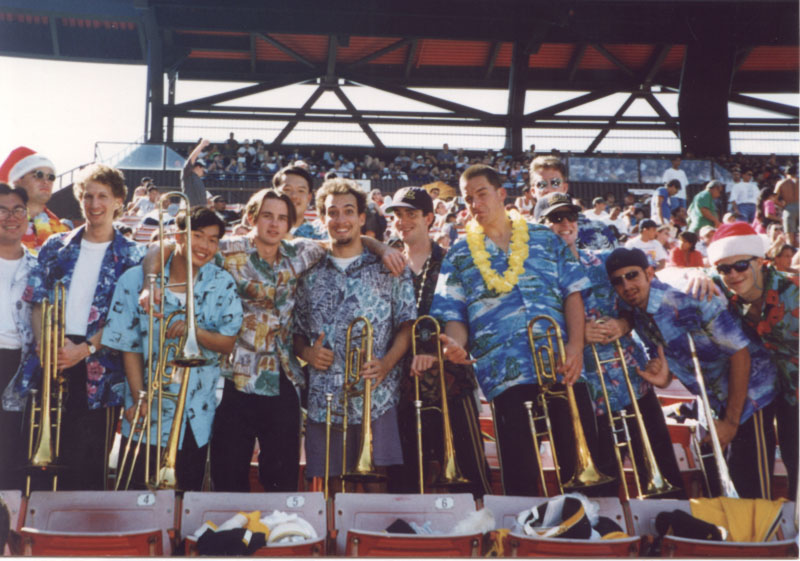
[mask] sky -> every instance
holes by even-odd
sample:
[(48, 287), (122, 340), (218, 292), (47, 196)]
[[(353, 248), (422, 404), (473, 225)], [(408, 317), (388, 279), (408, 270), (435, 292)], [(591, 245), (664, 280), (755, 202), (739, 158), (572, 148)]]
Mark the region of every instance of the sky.
[[(95, 143), (123, 143), (140, 142), (144, 139), (146, 66), (65, 62), (0, 56), (0, 75), (6, 78), (0, 92), (0, 159), (19, 145), (27, 146), (50, 158), (60, 174), (94, 160)], [(439, 127), (432, 131), (385, 125), (375, 130), (387, 144), (436, 148), (446, 141), (453, 148), (502, 148), (503, 130), (456, 127)], [(211, 129), (205, 123), (182, 120), (176, 130), (176, 140), (192, 142), (204, 134), (222, 142), (232, 130), (238, 139), (260, 138), (268, 142), (282, 128), (283, 123), (265, 123), (249, 129), (239, 121), (215, 122)], [(367, 144), (366, 137), (356, 125), (301, 123), (287, 139), (287, 143), (320, 143)], [(679, 149), (677, 139), (668, 133), (610, 133), (599, 149), (606, 153), (618, 151), (646, 151), (670, 153)], [(539, 151), (552, 149), (583, 151), (596, 132), (529, 129), (524, 134), (523, 145), (535, 142)], [(347, 94), (360, 109), (432, 110), (429, 106), (368, 88), (345, 87)], [(504, 113), (507, 102), (506, 91), (448, 90), (419, 90), (491, 112)], [(295, 105), (309, 96), (315, 87), (297, 85), (233, 101), (228, 104)], [(751, 143), (743, 132), (732, 142), (732, 151), (759, 153), (798, 151), (798, 134), (773, 135), (769, 142)], [(179, 102), (247, 85), (179, 82), (177, 98)], [(527, 92), (525, 112), (578, 96), (580, 92)], [(614, 112), (627, 96), (616, 94), (566, 113), (574, 115)], [(775, 116), (769, 113), (731, 104), (730, 116)], [(341, 108), (341, 104), (332, 93), (325, 93), (314, 107)], [(636, 101), (626, 115), (656, 115), (646, 103)], [(675, 112), (677, 94), (655, 94), (670, 112)], [(774, 95), (769, 99), (797, 105), (798, 95)], [(101, 152), (107, 154), (124, 148), (123, 144), (103, 144)]]

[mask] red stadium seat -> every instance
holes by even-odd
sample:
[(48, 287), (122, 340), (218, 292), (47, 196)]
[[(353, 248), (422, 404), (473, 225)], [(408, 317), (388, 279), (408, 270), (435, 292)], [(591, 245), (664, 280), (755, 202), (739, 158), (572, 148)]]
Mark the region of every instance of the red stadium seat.
[[(493, 531), (489, 536), (494, 540), (503, 540), (502, 550), (506, 556), (513, 557), (634, 557), (638, 555), (641, 539), (637, 536), (626, 538), (602, 540), (565, 539), (551, 538), (537, 538), (514, 532), (510, 532), (503, 536)], [(483, 498), (485, 507), (494, 513), (496, 528), (514, 529), (517, 514), (531, 508), (549, 499), (542, 497), (531, 497), (487, 495)], [(624, 531), (627, 527), (625, 513), (619, 499), (615, 497), (590, 498), (599, 504), (601, 514), (615, 521)]]
[[(482, 534), (447, 535), (457, 523), (476, 510), (472, 495), (467, 493), (453, 494), (406, 495), (382, 494), (338, 493), (334, 500), (336, 555), (360, 556), (417, 557), (462, 557), (479, 555)], [(398, 519), (422, 525), (429, 521), (433, 532), (440, 532), (434, 535), (388, 534), (384, 530)]]
[[(755, 559), (773, 557), (797, 557), (797, 532), (793, 526), (794, 503), (787, 503), (782, 506), (781, 527), (778, 540), (769, 542), (719, 542), (670, 536), (664, 536), (661, 548), (662, 556), (675, 557), (739, 557)], [(656, 538), (655, 519), (658, 513), (665, 511), (680, 510), (691, 513), (690, 501), (667, 499), (653, 500), (643, 500), (633, 499), (629, 503), (634, 531), (637, 535), (651, 539)]]
[(219, 525), (241, 511), (247, 512), (258, 510), (265, 516), (276, 510), (300, 515), (313, 526), (318, 535), (317, 539), (289, 545), (270, 545), (256, 551), (255, 555), (275, 557), (292, 556), (308, 557), (324, 555), (327, 533), (326, 504), (322, 493), (307, 493), (303, 492), (285, 493), (212, 493), (186, 492), (184, 495), (181, 516), (181, 533), (185, 540), (185, 555), (197, 556), (196, 539), (191, 535), (207, 520)]
[(33, 492), (28, 502), (24, 525), (21, 532), (24, 554), (37, 556), (56, 555), (84, 556), (105, 555), (168, 555), (172, 553), (172, 539), (174, 535), (175, 509), (175, 491), (79, 491)]
[[(10, 529), (16, 532), (21, 528), (23, 516), (20, 514), (23, 512), (22, 505), (23, 499), (21, 490), (0, 490), (0, 497), (8, 509), (10, 518)], [(2, 555), (18, 554), (20, 552), (12, 552), (10, 548), (10, 544), (7, 542)]]

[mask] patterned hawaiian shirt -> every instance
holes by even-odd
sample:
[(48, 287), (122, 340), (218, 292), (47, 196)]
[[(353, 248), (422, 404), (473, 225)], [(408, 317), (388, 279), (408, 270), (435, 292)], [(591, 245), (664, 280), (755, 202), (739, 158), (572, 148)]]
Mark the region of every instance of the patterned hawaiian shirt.
[[(359, 316), (365, 316), (373, 325), (373, 357), (377, 358), (385, 355), (402, 323), (416, 319), (416, 308), (410, 272), (406, 269), (401, 277), (393, 277), (382, 264), (380, 258), (365, 251), (342, 272), (328, 254), (300, 280), (295, 311), (295, 332), (304, 336), (311, 344), (324, 332), (323, 344), (334, 351), (334, 363), (326, 372), (309, 367), (308, 415), (312, 422), (324, 422), (326, 409), (325, 393), (333, 393), (332, 409), (336, 418), (342, 415), (342, 387), (344, 382), (346, 333), (349, 323)], [(400, 360), (372, 393), (372, 419), (377, 418), (399, 402), (398, 388), (401, 374)], [(348, 422), (361, 424), (362, 397), (348, 398)], [(357, 345), (359, 329), (353, 334)]]
[(780, 374), (778, 383), (784, 398), (791, 405), (798, 403), (798, 324), (799, 302), (798, 277), (778, 271), (771, 266), (764, 264), (762, 270), (765, 294), (762, 312), (758, 320), (747, 317), (750, 305), (727, 289), (716, 273), (711, 274), (728, 298), (731, 311), (743, 320), (745, 328), (756, 334), (771, 353)]
[[(443, 324), (449, 321), (457, 321), (469, 326), (468, 348), (473, 358), (477, 359), (476, 376), (486, 398), (492, 400), (506, 390), (519, 384), (537, 384), (537, 378), (532, 364), (527, 332), (527, 322), (535, 316), (543, 314), (552, 316), (561, 328), (566, 343), (567, 336), (563, 312), (563, 300), (571, 293), (588, 290), (591, 286), (580, 265), (562, 239), (544, 226), (528, 223), (530, 250), (518, 282), (510, 292), (501, 294), (487, 288), (480, 272), (476, 267), (466, 240), (458, 240), (445, 257), (437, 283), (431, 314)], [(491, 267), (501, 276), (508, 267), (508, 254), (500, 250), (489, 238), (485, 238), (486, 251), (490, 254)], [(534, 333), (539, 333), (545, 325), (538, 321)]]
[(296, 238), (305, 238), (317, 240), (323, 240), (328, 239), (328, 235), (327, 231), (319, 221), (310, 222), (306, 220), (291, 233)]
[(69, 228), (60, 222), (60, 220), (56, 215), (46, 208), (42, 212), (35, 216), (30, 216), (27, 230), (21, 240), (23, 245), (33, 252), (36, 256), (39, 250), (50, 236), (55, 233), (68, 232)]
[(633, 312), (635, 328), (645, 344), (650, 356), (657, 356), (657, 344), (663, 345), (670, 371), (695, 395), (700, 395), (689, 347), (687, 333), (692, 335), (702, 369), (710, 406), (719, 413), (727, 403), (728, 389), (728, 374), (731, 355), (745, 347), (750, 352), (751, 368), (747, 395), (740, 420), (742, 424), (756, 411), (771, 403), (777, 395), (777, 370), (767, 351), (757, 339), (749, 338), (742, 329), (740, 320), (730, 313), (722, 298), (715, 298), (711, 301), (698, 300), (654, 278), (651, 283), (646, 313), (637, 307)]
[[(25, 357), (34, 351), (35, 340), (31, 322), (32, 305), (21, 298), (28, 284), (28, 276), (37, 264), (37, 257), (30, 251), (24, 248), (24, 254), (12, 280), (10, 294), (2, 296), (12, 301), (12, 316), (14, 325), (22, 342), (20, 357)], [(21, 361), (14, 376), (4, 390), (2, 396), (2, 409), (9, 411), (22, 411), (25, 406), (25, 399), (15, 391), (18, 378), (22, 375), (23, 365)]]
[[(76, 229), (51, 236), (40, 250), (37, 265), (29, 276), (28, 285), (23, 297), (26, 302), (38, 303), (47, 298), (52, 301), (54, 284), (60, 279), (68, 291), (79, 255), (85, 226)], [(104, 327), (116, 282), (126, 270), (140, 263), (147, 247), (127, 239), (115, 229), (113, 239), (106, 250), (101, 266), (89, 316), (86, 337), (91, 338)], [(122, 405), (125, 382), (121, 354), (111, 349), (101, 347), (98, 352), (86, 358), (88, 409), (95, 409), (106, 406)], [(41, 370), (38, 357), (34, 352), (25, 359), (24, 369), (15, 389), (23, 396), (39, 385)]]
[[(430, 256), (418, 275), (413, 275), (414, 291), (417, 302), (418, 317), (429, 314), (445, 252), (438, 244), (432, 243)], [(451, 398), (467, 393), (471, 394), (477, 388), (473, 365), (460, 365), (446, 361), (444, 369), (447, 396)], [(420, 397), (424, 405), (436, 405), (441, 402), (438, 368), (425, 373), (419, 379)], [(423, 320), (417, 326), (416, 350), (418, 354), (431, 354), (435, 356), (437, 352), (437, 346), (432, 336), (435, 332), (435, 327), (430, 323)], [(409, 374), (401, 377), (401, 393), (404, 400), (411, 401), (416, 400), (414, 378)], [(409, 373), (413, 355), (410, 348), (405, 360), (404, 372)]]
[[(616, 293), (608, 278), (604, 263), (610, 252), (594, 253), (579, 249), (580, 261), (592, 285), (592, 292), (583, 299), (587, 320), (593, 320), (605, 316), (614, 318), (618, 317), (619, 303)], [(619, 339), (627, 365), (628, 373), (637, 399), (648, 392), (652, 386), (638, 375), (636, 367), (644, 368), (647, 362), (647, 358), (638, 338), (631, 334), (627, 334)], [(621, 362), (617, 360), (602, 365), (605, 383), (612, 411), (616, 412), (631, 405), (631, 401)], [(595, 405), (596, 412), (605, 412), (606, 408), (599, 378), (597, 374), (597, 365), (591, 345), (586, 345), (584, 352), (584, 377)], [(616, 344), (596, 344), (595, 348), (601, 361), (614, 359), (619, 357)]]
[(590, 219), (581, 212), (578, 219), (578, 225), (579, 229), (578, 233), (577, 246), (580, 249), (586, 249), (595, 251), (606, 250), (613, 250), (619, 246), (619, 242), (611, 229), (605, 224), (599, 221)]
[[(138, 304), (138, 298), (143, 286), (143, 272), (140, 266), (127, 271), (119, 280), (112, 301), (102, 339), (103, 345), (119, 351), (139, 353), (147, 357), (149, 317)], [(194, 284), (195, 315), (197, 327), (229, 337), (238, 334), (242, 319), (242, 307), (236, 292), (234, 282), (230, 274), (210, 262), (197, 271)], [(211, 361), (208, 365), (190, 369), (186, 404), (180, 438), (182, 445), (187, 418), (198, 446), (203, 446), (209, 441), (216, 405), (216, 384), (220, 375), (219, 354), (200, 346), (201, 353)], [(175, 411), (175, 400), (164, 398), (162, 408), (162, 424), (161, 443), (166, 446)], [(165, 293), (165, 318), (177, 310), (186, 309), (174, 293), (168, 289)], [(125, 406), (129, 407), (135, 403), (129, 385), (125, 384)], [(178, 394), (180, 382), (174, 381), (167, 388), (167, 392)], [(151, 430), (151, 442), (156, 442), (157, 428), (154, 414)], [(154, 319), (154, 339), (157, 345), (160, 320)], [(126, 436), (130, 434), (130, 424), (124, 418), (122, 432)], [(171, 257), (164, 269), (168, 283)], [(171, 343), (177, 346), (178, 342), (176, 338), (165, 340), (165, 346)], [(147, 360), (144, 360), (144, 379), (148, 377)], [(170, 358), (174, 355), (174, 346), (167, 351)], [(158, 355), (157, 348), (152, 352), (155, 359)], [(182, 313), (178, 319), (186, 319)]]
[(292, 333), (292, 317), (295, 305), (298, 277), (321, 259), (327, 252), (317, 243), (302, 239), (281, 242), (276, 263), (272, 265), (261, 259), (251, 236), (221, 239), (216, 262), (234, 277), (244, 312), (241, 330), (232, 354), (223, 362), (223, 375), (233, 381), (237, 389), (245, 393), (269, 396), (279, 395), (279, 377), (281, 369), (296, 387), (306, 387), (306, 381), (293, 350)]

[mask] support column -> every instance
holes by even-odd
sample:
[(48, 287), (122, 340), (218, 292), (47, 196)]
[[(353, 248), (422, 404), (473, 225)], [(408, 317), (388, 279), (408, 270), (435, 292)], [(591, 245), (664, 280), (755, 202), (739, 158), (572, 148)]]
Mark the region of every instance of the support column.
[(524, 114), (526, 87), (526, 79), (528, 67), (528, 54), (523, 43), (516, 41), (513, 45), (511, 64), (509, 74), (508, 103), (505, 146), (514, 155), (520, 154), (522, 150), (522, 125)]
[[(176, 71), (173, 70), (168, 73), (168, 106), (171, 107), (175, 105), (175, 95), (177, 75)], [(167, 133), (166, 142), (170, 143), (174, 142), (174, 116), (170, 114), (167, 118)]]
[(155, 15), (154, 8), (149, 8), (143, 15), (144, 28), (147, 44), (147, 112), (146, 121), (149, 125), (147, 128), (145, 137), (149, 143), (160, 143), (164, 141), (163, 122), (164, 93), (163, 78), (164, 71), (163, 58), (163, 43)]

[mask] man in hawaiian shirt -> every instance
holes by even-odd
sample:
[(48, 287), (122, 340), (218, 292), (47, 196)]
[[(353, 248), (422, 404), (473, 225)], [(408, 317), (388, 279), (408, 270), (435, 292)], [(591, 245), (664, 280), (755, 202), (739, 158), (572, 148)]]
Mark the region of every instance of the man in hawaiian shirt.
[[(568, 193), (569, 184), (568, 183), (566, 166), (560, 159), (554, 156), (538, 156), (530, 163), (530, 184), (537, 200), (550, 192), (557, 192)], [(605, 223), (591, 219), (582, 213), (579, 217), (578, 247), (582, 249), (599, 250), (615, 249), (619, 244), (615, 235)]]
[[(429, 230), (434, 221), (433, 200), (425, 189), (418, 187), (405, 187), (396, 193), (386, 211), (395, 215), (394, 225), (404, 245), (404, 252), (413, 276), (418, 317), (429, 313), (445, 251), (430, 239)], [(463, 488), (478, 498), (491, 491), (478, 414), (474, 392), (477, 386), (472, 366), (448, 363), (445, 367), (448, 406), (456, 460), (462, 474), (470, 483)], [(404, 460), (403, 472), (390, 481), (390, 492), (412, 493), (419, 492), (419, 470), (415, 410), (413, 404), (415, 398), (415, 377), (405, 375), (401, 382), (401, 398), (398, 411)], [(419, 377), (420, 399), (423, 403), (422, 426), (424, 458), (441, 461), (444, 453), (442, 419), (441, 414), (433, 409), (442, 406), (438, 366)], [(423, 320), (418, 326), (417, 353), (436, 353), (435, 340), (424, 340), (424, 334), (434, 329), (432, 324)], [(410, 369), (411, 353), (406, 356), (405, 372)]]
[[(181, 490), (201, 491), (207, 452), (216, 406), (215, 388), (220, 374), (219, 356), (231, 353), (242, 319), (242, 307), (231, 275), (212, 263), (220, 240), (225, 232), (225, 224), (213, 211), (205, 207), (194, 207), (191, 212), (192, 259), (197, 341), (203, 355), (210, 363), (184, 371), (183, 376), (189, 376), (187, 398), (181, 422), (185, 427), (181, 432), (176, 467), (178, 485)], [(130, 424), (134, 419), (139, 392), (147, 388), (148, 372), (145, 358), (150, 352), (147, 347), (149, 323), (148, 315), (138, 305), (138, 296), (145, 282), (142, 266), (137, 266), (129, 270), (119, 279), (103, 333), (102, 345), (123, 352), (127, 380), (122, 450), (130, 436)], [(166, 282), (171, 285), (164, 294), (163, 318), (168, 318), (173, 311), (186, 309), (187, 243), (186, 234), (176, 234), (176, 248), (164, 266)], [(157, 433), (157, 400), (153, 404), (153, 409), (148, 412), (146, 403), (141, 404), (141, 418), (151, 414), (151, 446), (166, 446), (175, 415), (175, 400), (165, 398), (162, 403), (162, 420), (161, 435)], [(165, 345), (176, 344), (186, 331), (185, 315), (178, 315), (167, 327)], [(140, 488), (146, 488), (144, 477), (144, 452), (138, 456), (133, 482)], [(180, 381), (164, 385), (164, 391), (177, 394), (180, 389)], [(182, 212), (176, 220), (178, 231), (185, 230), (186, 218)], [(154, 321), (154, 345), (158, 344), (159, 323), (164, 319)], [(154, 348), (151, 355), (154, 362), (159, 358), (158, 349)], [(153, 463), (150, 473), (157, 474), (157, 466)], [(153, 447), (149, 456), (154, 461), (156, 451)]]
[(747, 223), (738, 223), (720, 225), (708, 249), (710, 264), (717, 268), (713, 278), (728, 298), (730, 312), (742, 319), (743, 328), (759, 337), (777, 365), (780, 395), (775, 400), (775, 412), (782, 459), (787, 469), (789, 486), (788, 497), (791, 501), (796, 496), (798, 481), (798, 330), (799, 301), (798, 277), (778, 271), (766, 262), (764, 247), (759, 235)]
[(0, 183), (0, 293), (2, 297), (0, 304), (0, 391), (4, 390), (0, 418), (0, 489), (23, 489), (22, 467), (27, 461), (26, 433), (20, 429), (26, 424), (23, 416), (24, 402), (15, 395), (13, 379), (20, 370), (22, 357), (30, 352), (35, 343), (31, 325), (31, 305), (22, 299), (29, 273), (36, 265), (36, 258), (21, 242), (27, 219), (27, 192), (22, 188)]
[[(583, 360), (584, 310), (581, 292), (590, 288), (590, 283), (564, 242), (544, 226), (527, 223), (517, 212), (509, 216), (504, 207), (506, 192), (497, 171), (487, 165), (473, 165), (460, 177), (460, 189), (473, 219), (468, 225), (466, 239), (457, 241), (444, 258), (430, 313), (445, 325), (443, 338), (445, 358), (455, 363), (476, 363), (476, 375), (482, 391), (492, 406), (505, 494), (536, 496), (539, 491), (540, 469), (533, 446), (529, 444), (529, 423), (523, 402), (537, 399), (541, 391), (531, 356), (527, 330), (528, 321), (539, 315), (551, 316), (562, 330), (566, 343), (566, 361), (558, 367), (559, 378), (573, 385), (580, 376)], [(575, 462), (571, 419), (563, 400), (551, 400), (551, 410), (558, 460), (568, 480)], [(597, 438), (588, 428), (596, 425), (586, 384), (579, 383), (574, 388), (590, 445), (593, 449)], [(413, 372), (423, 372), (432, 366), (434, 357), (418, 354), (412, 365)], [(540, 321), (535, 326), (534, 335), (542, 334), (546, 326)]]
[[(23, 299), (34, 304), (32, 322), (38, 346), (40, 336), (42, 299), (46, 298), (52, 303), (56, 283), (60, 281), (66, 289), (66, 341), (58, 353), (58, 364), (66, 381), (68, 392), (63, 420), (59, 463), (67, 467), (59, 477), (59, 489), (88, 490), (103, 490), (106, 446), (106, 435), (113, 434), (113, 425), (117, 417), (115, 408), (123, 403), (124, 379), (121, 354), (101, 346), (102, 333), (116, 283), (125, 271), (140, 263), (145, 247), (122, 236), (114, 227), (114, 221), (123, 211), (126, 192), (123, 174), (118, 170), (99, 163), (83, 169), (73, 189), (86, 221), (85, 225), (72, 231), (53, 235), (45, 243), (39, 252), (37, 265), (31, 272)], [(24, 396), (32, 389), (40, 386), (41, 368), (36, 353), (29, 353), (14, 389)]]
[(306, 221), (304, 216), (309, 204), (313, 198), (313, 178), (306, 168), (295, 165), (285, 167), (276, 173), (272, 179), (273, 187), (287, 194), (293, 203), (295, 220), (290, 226), (289, 235), (295, 237), (314, 239), (326, 239), (327, 235), (319, 224)]
[(22, 146), (13, 150), (0, 167), (0, 181), (9, 183), (14, 186), (24, 188), (28, 195), (28, 210), (29, 216), (28, 227), (22, 239), (22, 243), (35, 255), (51, 234), (69, 231), (67, 227), (60, 222), (59, 218), (45, 206), (50, 199), (55, 178), (55, 167), (51, 160), (27, 147)]
[[(326, 393), (333, 393), (332, 408), (336, 425), (340, 424), (343, 412), (342, 404), (345, 366), (345, 343), (347, 327), (357, 317), (364, 316), (371, 322), (373, 329), (373, 359), (365, 362), (361, 369), (361, 377), (373, 381), (371, 418), (373, 462), (377, 468), (402, 464), (403, 460), (397, 421), (398, 388), (401, 374), (400, 362), (410, 345), (411, 322), (417, 317), (410, 273), (406, 270), (400, 278), (392, 277), (375, 256), (365, 251), (359, 233), (366, 217), (366, 197), (354, 182), (339, 177), (324, 182), (316, 195), (317, 209), (325, 224), (332, 242), (332, 249), (300, 282), (297, 295), (294, 348), (298, 356), (309, 363), (308, 423), (306, 430), (306, 476), (311, 477), (325, 476), (325, 447)], [(357, 451), (362, 420), (363, 398), (348, 396), (348, 457)], [(334, 429), (331, 433), (330, 475), (341, 475), (342, 433)], [(359, 329), (353, 331), (354, 342), (358, 342)]]
[(642, 250), (619, 248), (606, 259), (606, 269), (610, 280), (620, 298), (631, 308), (635, 329), (654, 359), (640, 373), (647, 381), (664, 388), (674, 375), (696, 396), (700, 391), (690, 354), (687, 333), (693, 337), (701, 367), (710, 405), (719, 416), (715, 423), (721, 447), (729, 446), (728, 461), (731, 478), (740, 496), (744, 498), (770, 498), (770, 477), (774, 463), (775, 437), (773, 423), (777, 385), (777, 371), (762, 343), (742, 332), (741, 321), (728, 311), (723, 299), (698, 300), (658, 280)]

